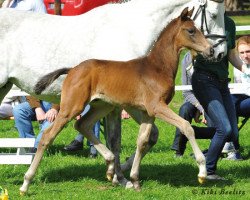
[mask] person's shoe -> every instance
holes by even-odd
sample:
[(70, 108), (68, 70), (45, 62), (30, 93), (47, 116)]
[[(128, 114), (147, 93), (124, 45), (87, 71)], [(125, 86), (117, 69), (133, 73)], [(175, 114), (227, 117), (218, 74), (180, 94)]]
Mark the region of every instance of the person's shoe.
[(210, 174), (212, 175), (207, 175), (206, 180), (215, 180), (213, 181), (219, 180), (223, 181), (228, 180), (216, 174)]
[(244, 159), (242, 158), (240, 152), (239, 151), (235, 151), (233, 152), (229, 152), (227, 157), (224, 159), (226, 160), (241, 161)]
[(184, 155), (179, 152), (177, 150), (174, 156), (174, 158), (182, 158), (183, 156)]
[(97, 156), (97, 151), (95, 147), (93, 146), (91, 146), (90, 149), (90, 153), (89, 157), (92, 158), (96, 158)]
[(222, 153), (229, 153), (230, 152), (235, 151), (235, 150), (234, 146), (232, 142), (226, 142), (223, 148)]
[(74, 151), (83, 150), (83, 142), (79, 142), (78, 140), (73, 140), (70, 144), (64, 147), (64, 150), (67, 151)]

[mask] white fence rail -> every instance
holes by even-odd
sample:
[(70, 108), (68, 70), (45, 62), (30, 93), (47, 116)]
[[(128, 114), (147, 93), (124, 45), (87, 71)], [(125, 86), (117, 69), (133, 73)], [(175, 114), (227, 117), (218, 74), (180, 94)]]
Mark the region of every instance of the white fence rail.
[(246, 25), (244, 26), (236, 26), (236, 31), (250, 31), (250, 25)]
[(9, 152), (10, 148), (17, 148), (17, 152), (15, 153), (0, 153), (0, 164), (31, 164), (34, 154), (32, 153), (27, 153), (25, 148), (30, 148), (34, 147), (35, 139), (36, 138), (1, 138), (0, 141), (0, 148), (7, 148)]

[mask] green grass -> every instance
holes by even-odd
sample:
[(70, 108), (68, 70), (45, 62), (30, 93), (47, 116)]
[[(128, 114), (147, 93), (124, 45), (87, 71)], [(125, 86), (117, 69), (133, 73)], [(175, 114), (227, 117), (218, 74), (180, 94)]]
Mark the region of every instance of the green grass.
[(250, 25), (250, 15), (246, 16), (243, 16), (245, 17), (239, 16), (230, 16), (230, 18), (231, 18), (235, 21), (236, 25)]
[[(243, 16), (245, 17), (239, 16), (230, 16), (230, 18), (232, 18), (237, 26), (250, 25), (250, 15), (248, 16)], [(250, 30), (246, 31), (243, 31), (237, 32), (237, 35), (243, 35), (250, 34)]]
[[(170, 149), (173, 140), (175, 129), (174, 127), (157, 120), (156, 123), (160, 132), (159, 141), (148, 155), (142, 160), (140, 176), (142, 187), (142, 191), (138, 193), (132, 190), (125, 190), (122, 186), (113, 187), (112, 184), (105, 179), (105, 163), (101, 155), (96, 159), (87, 158), (88, 152), (86, 145), (84, 150), (74, 154), (68, 154), (62, 151), (64, 145), (69, 143), (74, 137), (76, 133), (72, 127), (72, 122), (66, 127), (56, 139), (53, 146), (45, 153), (44, 158), (30, 187), (28, 195), (21, 198), (19, 195), (19, 188), (22, 183), (24, 174), (29, 167), (25, 165), (0, 165), (0, 186), (8, 189), (11, 200), (22, 199), (32, 199), (36, 200), (45, 199), (68, 199), (72, 200), (79, 199), (139, 199), (223, 199), (250, 199), (250, 157), (249, 123), (244, 127), (240, 134), (240, 142), (242, 146), (241, 150), (245, 159), (243, 162), (236, 162), (219, 160), (218, 167), (218, 173), (230, 180), (226, 182), (208, 182), (203, 185), (198, 185), (197, 178), (198, 169), (194, 161), (189, 155), (192, 152), (189, 144), (183, 159), (173, 159), (173, 153)], [(138, 126), (131, 119), (123, 121), (122, 126), (123, 131), (121, 161), (124, 161), (127, 156), (134, 152)], [(13, 127), (13, 121), (0, 121), (1, 133), (1, 137), (17, 137), (18, 133)], [(209, 140), (198, 140), (201, 149), (205, 149), (209, 144)], [(224, 190), (228, 192), (238, 192), (245, 193), (244, 195), (236, 194), (219, 194)], [(172, 103), (171, 107), (175, 108), (177, 106)], [(129, 177), (129, 173), (126, 173), (126, 177)], [(173, 102), (178, 102), (175, 98)], [(102, 142), (104, 140), (102, 135)], [(36, 126), (36, 132), (38, 131)]]

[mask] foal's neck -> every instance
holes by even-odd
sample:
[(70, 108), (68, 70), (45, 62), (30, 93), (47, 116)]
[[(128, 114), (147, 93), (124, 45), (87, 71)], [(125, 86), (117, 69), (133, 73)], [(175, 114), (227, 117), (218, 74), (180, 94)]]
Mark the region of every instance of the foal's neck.
[(167, 27), (163, 31), (154, 45), (152, 49), (146, 57), (151, 66), (155, 68), (157, 70), (161, 70), (161, 73), (164, 73), (168, 75), (166, 76), (172, 76), (174, 80), (176, 75), (178, 67), (179, 55), (181, 47), (178, 47), (175, 42), (175, 37), (177, 33), (176, 29), (172, 30), (168, 30), (171, 28)]

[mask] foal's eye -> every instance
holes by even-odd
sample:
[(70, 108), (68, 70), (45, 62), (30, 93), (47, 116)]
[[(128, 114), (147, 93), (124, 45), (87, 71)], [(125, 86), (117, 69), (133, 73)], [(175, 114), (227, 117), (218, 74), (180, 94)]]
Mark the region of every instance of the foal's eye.
[(195, 29), (193, 28), (191, 29), (187, 29), (187, 30), (190, 35), (194, 35), (195, 33)]

